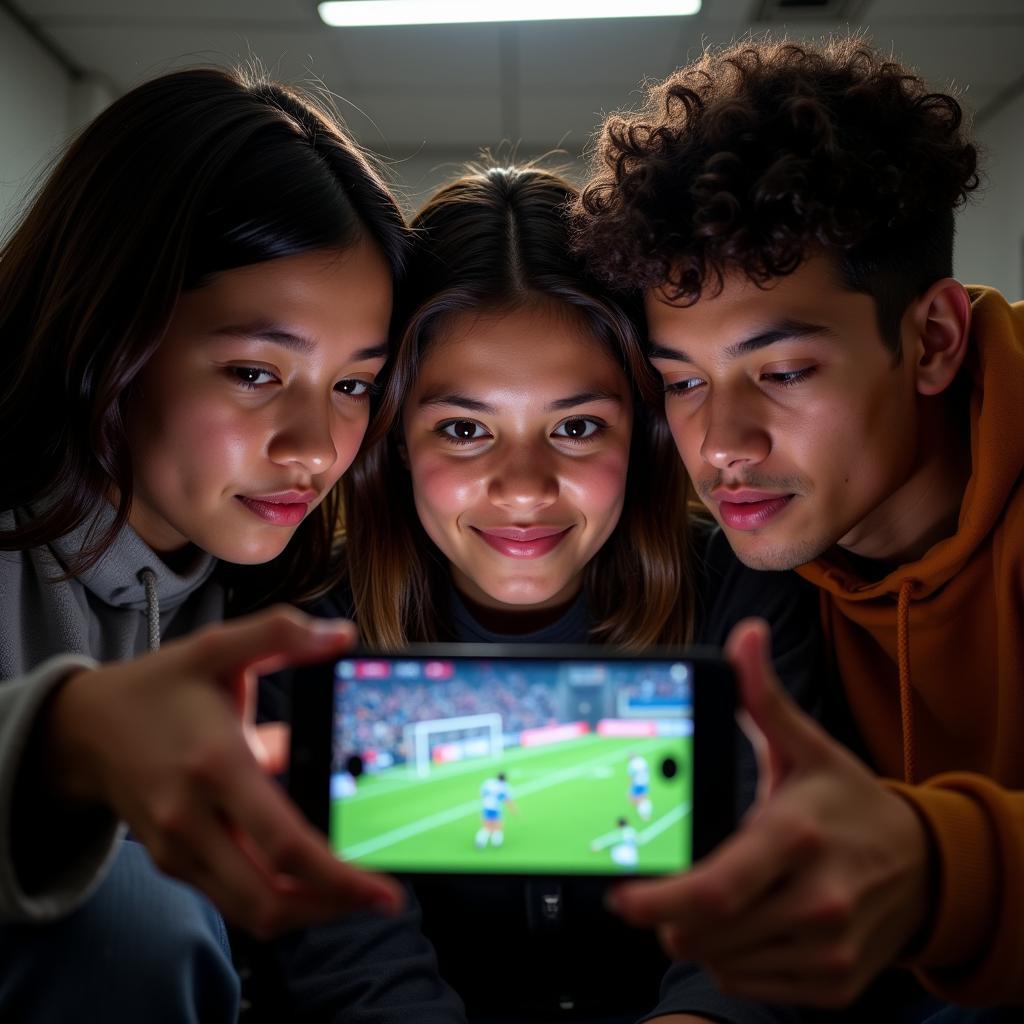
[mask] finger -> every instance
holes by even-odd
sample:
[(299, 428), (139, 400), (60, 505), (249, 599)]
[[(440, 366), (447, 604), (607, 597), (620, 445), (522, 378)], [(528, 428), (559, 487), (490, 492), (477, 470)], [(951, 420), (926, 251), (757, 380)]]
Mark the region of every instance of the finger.
[(273, 889), (271, 877), (259, 868), (232, 840), (221, 815), (209, 804), (194, 800), (185, 812), (170, 823), (157, 824), (149, 819), (142, 820), (133, 832), (146, 848), (155, 866), (163, 873), (186, 882), (203, 892), (228, 920), (255, 933), (263, 929), (270, 920), (260, 918), (265, 915), (268, 898)]
[(806, 959), (830, 949), (849, 936), (856, 923), (853, 913), (854, 904), (849, 894), (836, 887), (825, 884), (811, 863), (794, 869), (780, 884), (773, 887), (728, 928), (710, 929), (691, 935), (666, 935), (665, 941), (672, 941), (676, 957), (715, 961), (753, 956), (767, 950), (794, 949)]
[(188, 857), (188, 868), (174, 873), (202, 890), (229, 921), (260, 937), (268, 937), (287, 926), (290, 909), (285, 901), (286, 895), (275, 886), (274, 878), (248, 855), (235, 840), (223, 818), (213, 807), (207, 806), (202, 814), (197, 814), (191, 840), (179, 854), (183, 862)]
[(331, 901), (325, 901), (322, 890), (307, 886), (288, 877), (270, 873), (252, 853), (252, 847), (233, 827), (211, 809), (210, 820), (199, 854), (200, 862), (196, 875), (200, 886), (222, 910), (226, 918), (259, 938), (269, 938), (282, 932), (338, 916), (339, 908)]
[(322, 660), (351, 648), (356, 638), (355, 626), (346, 620), (313, 618), (291, 607), (281, 606), (250, 616), (209, 628), (196, 635), (192, 653), (200, 668), (224, 677), (250, 670), (253, 675), (267, 674), (287, 665), (299, 665)]
[(393, 879), (361, 870), (343, 863), (333, 854), (322, 836), (305, 821), (277, 784), (265, 776), (250, 759), (250, 771), (236, 774), (230, 790), (223, 793), (224, 809), (230, 809), (232, 821), (251, 847), (253, 853), (272, 875), (285, 875), (320, 892), (329, 912), (371, 907), (387, 911), (397, 911), (404, 901), (403, 890)]
[(753, 905), (769, 890), (776, 886), (802, 860), (806, 852), (803, 837), (799, 831), (786, 827), (778, 816), (763, 815), (748, 824), (689, 872), (669, 879), (625, 884), (612, 892), (613, 907), (632, 924), (646, 926), (671, 922), (683, 936), (690, 936), (702, 930), (730, 925), (738, 918), (752, 912)]
[(710, 972), (715, 985), (723, 993), (752, 1001), (780, 1005), (803, 1006), (824, 1009), (839, 1009), (848, 1005), (855, 999), (865, 985), (858, 979), (841, 982), (803, 970), (792, 973), (765, 973), (731, 972), (710, 967)]
[(767, 752), (767, 769), (776, 784), (795, 768), (817, 763), (825, 749), (823, 732), (785, 693), (780, 685), (771, 662), (769, 628), (763, 620), (747, 619), (736, 625), (727, 639), (726, 654), (736, 673), (742, 707), (763, 741), (755, 735), (753, 742), (756, 748)]

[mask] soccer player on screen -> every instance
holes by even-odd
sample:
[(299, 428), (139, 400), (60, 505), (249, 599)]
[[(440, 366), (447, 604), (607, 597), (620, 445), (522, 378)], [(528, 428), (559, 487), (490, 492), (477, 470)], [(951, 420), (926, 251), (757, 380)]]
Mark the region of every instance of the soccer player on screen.
[(492, 846), (497, 847), (503, 844), (503, 813), (505, 807), (517, 814), (517, 807), (512, 800), (505, 773), (501, 772), (495, 777), (486, 779), (481, 787), (482, 810), (481, 815), (481, 827), (476, 836), (476, 847), (481, 850), (490, 842)]
[(630, 756), (627, 766), (627, 771), (630, 780), (629, 791), (630, 800), (642, 820), (649, 821), (652, 813), (652, 805), (649, 793), (650, 787), (650, 771), (647, 759), (634, 752)]
[(595, 853), (610, 846), (610, 855), (612, 860), (617, 866), (630, 869), (634, 868), (638, 865), (639, 855), (639, 836), (635, 828), (631, 826), (625, 817), (619, 817), (616, 821), (616, 829), (591, 843), (590, 850)]
[(626, 868), (636, 868), (639, 856), (638, 850), (639, 842), (637, 831), (628, 822), (626, 818), (619, 818), (616, 823), (619, 830), (617, 841), (611, 848), (610, 852), (612, 861), (618, 866)]

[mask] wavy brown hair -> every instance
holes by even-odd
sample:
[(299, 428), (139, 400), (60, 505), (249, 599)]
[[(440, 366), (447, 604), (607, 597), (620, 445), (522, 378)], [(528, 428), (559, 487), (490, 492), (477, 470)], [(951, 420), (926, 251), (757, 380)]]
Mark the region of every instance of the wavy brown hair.
[[(82, 131), (58, 163), (0, 253), (0, 435), (6, 442), (0, 455), (0, 510), (32, 504), (35, 519), (22, 528), (0, 533), (0, 550), (24, 549), (47, 543), (77, 527), (107, 496), (119, 495), (114, 524), (68, 571), (72, 576), (100, 559), (128, 518), (134, 488), (124, 414), (137, 376), (162, 341), (179, 295), (230, 269), (325, 247), (348, 248), (367, 235), (379, 244), (396, 278), (403, 269), (408, 238), (401, 212), (375, 168), (327, 108), (289, 88), (260, 77), (209, 67), (164, 74), (122, 96)], [(238, 584), (249, 596), (302, 596), (324, 586), (337, 522), (341, 495), (336, 488), (303, 523), (282, 555), (266, 566), (238, 569)]]
[(720, 290), (725, 273), (739, 271), (759, 285), (794, 271), (809, 255), (821, 250), (834, 256), (845, 285), (875, 297), (882, 339), (898, 350), (900, 318), (912, 299), (952, 271), (954, 211), (978, 184), (976, 148), (964, 137), (962, 107), (952, 95), (934, 92), (909, 69), (874, 52), (860, 37), (844, 37), (818, 47), (782, 41), (751, 42), (711, 51), (649, 90), (644, 110), (610, 117), (601, 129), (591, 178), (574, 210), (574, 242), (593, 272), (612, 288), (635, 290), (664, 287), (670, 299), (686, 306)]
[(451, 587), (448, 562), (425, 533), (415, 513), (411, 479), (399, 455), (401, 411), (424, 354), (452, 314), (467, 310), (503, 312), (543, 298), (565, 304), (578, 314), (589, 331), (606, 346), (633, 382), (635, 416), (626, 496), (620, 523), (586, 569), (585, 586), (595, 640), (628, 648), (687, 641), (691, 632), (693, 584), (686, 513), (686, 483), (673, 443), (658, 409), (662, 397), (626, 309), (606, 296), (568, 250), (566, 210), (576, 191), (550, 171), (529, 167), (479, 169), (437, 192), (413, 222), (414, 236), (408, 287), (403, 300), (404, 326), (367, 445), (343, 481), (347, 535), (345, 547), (356, 618), (365, 642), (381, 649), (398, 649), (408, 642), (451, 638), (447, 596)]

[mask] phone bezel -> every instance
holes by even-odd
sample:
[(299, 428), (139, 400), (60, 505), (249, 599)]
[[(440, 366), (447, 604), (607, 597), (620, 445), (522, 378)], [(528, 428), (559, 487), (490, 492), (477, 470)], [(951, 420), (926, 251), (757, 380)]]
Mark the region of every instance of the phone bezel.
[[(624, 651), (585, 645), (527, 644), (452, 644), (412, 644), (398, 653), (382, 653), (359, 648), (329, 661), (296, 669), (291, 698), (291, 748), (288, 777), (289, 793), (304, 813), (324, 834), (329, 834), (334, 684), (334, 666), (341, 660), (359, 658), (379, 660), (406, 660), (411, 658), (489, 660), (658, 661), (662, 660), (685, 661), (693, 665), (693, 771), (692, 858), (694, 862), (715, 847), (735, 826), (736, 744), (734, 674), (717, 649), (706, 647), (653, 647), (638, 651)], [(399, 873), (405, 878), (437, 878), (462, 876), (534, 879), (549, 877), (595, 880), (623, 880), (623, 873), (540, 873), (419, 871)], [(628, 877), (643, 877), (642, 871)]]

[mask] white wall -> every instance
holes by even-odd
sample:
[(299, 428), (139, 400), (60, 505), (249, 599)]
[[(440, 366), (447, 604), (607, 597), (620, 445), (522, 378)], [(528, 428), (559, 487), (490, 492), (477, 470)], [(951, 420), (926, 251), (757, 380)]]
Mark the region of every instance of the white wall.
[(1012, 301), (1024, 299), (1024, 94), (1020, 94), (976, 129), (977, 140), (982, 148), (982, 187), (971, 203), (959, 214), (955, 259), (957, 276), (966, 283), (988, 284), (998, 288)]
[(65, 70), (29, 36), (4, 10), (0, 9), (0, 235), (4, 234), (16, 218), (33, 186), (67, 136), (69, 123), (70, 79)]
[(0, 239), (13, 226), (27, 201), (74, 130), (93, 118), (115, 97), (107, 82), (87, 75), (74, 80), (56, 58), (45, 50), (4, 10), (0, 8)]

